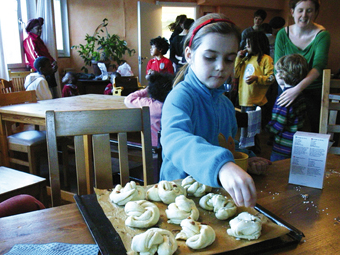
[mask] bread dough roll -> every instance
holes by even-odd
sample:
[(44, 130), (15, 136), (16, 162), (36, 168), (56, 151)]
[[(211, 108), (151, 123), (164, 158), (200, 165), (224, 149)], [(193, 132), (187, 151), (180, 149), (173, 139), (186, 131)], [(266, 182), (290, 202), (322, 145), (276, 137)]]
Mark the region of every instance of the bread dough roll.
[(126, 184), (124, 188), (119, 184), (117, 185), (111, 193), (109, 197), (110, 201), (113, 203), (120, 205), (125, 205), (127, 202), (132, 201), (141, 200), (145, 200), (146, 196), (145, 188), (139, 185), (138, 185), (133, 181), (131, 181)]
[(181, 239), (186, 240), (186, 242), (187, 246), (193, 249), (202, 249), (212, 244), (215, 240), (216, 236), (215, 232), (211, 226), (201, 224), (200, 222), (195, 221), (191, 219), (184, 219), (181, 223), (182, 230), (176, 235), (176, 239)]
[(183, 220), (190, 217), (192, 220), (197, 221), (199, 217), (199, 212), (196, 206), (194, 201), (185, 197), (184, 195), (181, 195), (177, 197), (176, 196), (175, 203), (171, 203), (165, 211), (166, 214), (168, 219), (168, 223), (179, 224), (180, 224), (182, 220)]
[(154, 226), (158, 221), (160, 217), (160, 213), (158, 208), (157, 205), (156, 205), (151, 202), (144, 200), (140, 200), (138, 201), (131, 201), (127, 203), (126, 204), (124, 209), (126, 214), (128, 215), (128, 217), (125, 221), (125, 225), (130, 226), (128, 227), (144, 228), (148, 228)]
[(207, 192), (211, 192), (212, 188), (212, 187), (202, 184), (198, 182), (191, 176), (188, 176), (184, 179), (183, 179), (181, 184), (186, 191), (189, 197), (190, 196), (201, 197), (207, 193)]
[(147, 191), (147, 199), (153, 201), (159, 202), (161, 201), (166, 204), (169, 204), (175, 202), (175, 198), (180, 195), (186, 195), (186, 192), (184, 188), (180, 185), (172, 181), (161, 181), (157, 184), (156, 184), (151, 188)]
[(151, 255), (156, 253), (156, 252), (160, 255), (171, 255), (177, 250), (178, 246), (176, 241), (172, 233), (168, 230), (157, 228), (150, 228), (145, 232), (140, 234), (133, 237), (131, 245), (132, 250), (141, 254), (149, 254)]
[(210, 211), (214, 211), (216, 218), (220, 220), (225, 220), (235, 215), (237, 211), (237, 207), (233, 201), (233, 200), (227, 198), (227, 197), (218, 194), (210, 193), (201, 198), (199, 202), (199, 204), (202, 208)]
[(232, 236), (243, 239), (252, 240), (257, 239), (260, 237), (262, 228), (262, 222), (260, 218), (260, 217), (255, 216), (247, 212), (242, 212), (236, 217), (229, 222), (230, 228), (231, 229), (227, 229), (227, 233)]

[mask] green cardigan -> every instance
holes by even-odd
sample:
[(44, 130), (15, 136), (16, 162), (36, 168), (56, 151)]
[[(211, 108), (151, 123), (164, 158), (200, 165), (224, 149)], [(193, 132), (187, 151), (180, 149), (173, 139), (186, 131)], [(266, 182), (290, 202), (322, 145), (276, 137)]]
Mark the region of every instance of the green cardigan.
[(320, 31), (316, 36), (312, 42), (303, 50), (300, 49), (292, 43), (288, 36), (285, 27), (278, 32), (275, 43), (275, 53), (274, 62), (276, 63), (280, 57), (291, 54), (296, 53), (300, 54), (305, 57), (309, 65), (310, 69), (314, 68), (318, 70), (321, 75), (310, 84), (306, 89), (310, 89), (321, 88), (322, 84), (322, 74), (327, 65), (328, 59), (328, 55), (330, 44), (330, 35), (328, 31)]

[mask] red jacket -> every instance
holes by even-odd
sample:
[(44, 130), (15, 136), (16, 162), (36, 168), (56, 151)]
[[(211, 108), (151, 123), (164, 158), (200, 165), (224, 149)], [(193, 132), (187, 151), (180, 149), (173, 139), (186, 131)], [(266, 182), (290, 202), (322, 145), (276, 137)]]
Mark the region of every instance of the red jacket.
[(39, 36), (33, 33), (29, 32), (27, 38), (23, 41), (25, 56), (26, 54), (26, 59), (31, 68), (35, 70), (34, 65), (34, 63), (35, 59), (41, 56), (44, 56), (50, 59), (51, 64), (55, 61), (51, 55), (50, 54), (46, 46), (42, 40)]

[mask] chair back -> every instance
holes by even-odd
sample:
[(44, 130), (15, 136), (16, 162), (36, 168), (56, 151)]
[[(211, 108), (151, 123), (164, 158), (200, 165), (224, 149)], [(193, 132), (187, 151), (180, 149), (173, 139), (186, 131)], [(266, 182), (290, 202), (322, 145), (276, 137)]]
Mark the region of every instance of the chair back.
[(28, 103), (32, 103), (37, 102), (36, 94), (35, 90), (31, 90), (33, 91), (22, 91), (4, 94), (0, 94), (0, 106), (4, 106), (16, 104)]
[(8, 70), (9, 78), (12, 82), (13, 87), (14, 91), (25, 91), (25, 89), (24, 85), (26, 76), (30, 74), (33, 71), (18, 71), (12, 72), (10, 69)]
[[(323, 72), (322, 97), (321, 105), (320, 118), (319, 133), (326, 134), (331, 134), (332, 141), (335, 133), (340, 133), (340, 124), (336, 122), (338, 111), (340, 111), (340, 79), (331, 79), (331, 70), (326, 68)], [(329, 153), (340, 154), (340, 146), (339, 141), (335, 141), (334, 145), (329, 149)]]
[(2, 79), (0, 77), (0, 93), (2, 94), (9, 93), (13, 92), (13, 88), (12, 83), (11, 81), (6, 81), (8, 80)]
[(87, 194), (87, 181), (92, 177), (86, 176), (85, 167), (85, 158), (84, 144), (85, 146), (84, 136), (92, 135), (92, 144), (88, 146), (92, 148), (93, 157), (94, 183), (94, 187), (102, 189), (107, 189), (113, 187), (110, 139), (109, 134), (117, 133), (118, 139), (120, 178), (121, 185), (125, 185), (129, 180), (128, 152), (127, 145), (127, 132), (140, 132), (142, 143), (143, 165), (143, 173), (144, 185), (153, 184), (152, 155), (150, 118), (149, 107), (133, 108), (108, 110), (78, 111), (59, 112), (49, 111), (46, 112), (46, 124), (50, 178), (52, 206), (60, 205), (61, 199), (61, 195), (59, 175), (59, 168), (57, 148), (57, 137), (74, 136), (75, 155), (76, 165), (78, 195)]
[(134, 76), (124, 76), (120, 77), (116, 77), (113, 91), (113, 95), (115, 95), (126, 96), (140, 88), (138, 84), (138, 77)]

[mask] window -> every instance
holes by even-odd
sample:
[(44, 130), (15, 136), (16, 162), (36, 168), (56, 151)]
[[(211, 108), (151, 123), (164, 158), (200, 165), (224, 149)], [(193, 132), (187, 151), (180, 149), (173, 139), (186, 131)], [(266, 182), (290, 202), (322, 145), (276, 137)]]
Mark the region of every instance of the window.
[(59, 57), (70, 57), (70, 51), (68, 23), (68, 21), (67, 0), (54, 0), (54, 14), (55, 18), (56, 34), (56, 39), (58, 54)]
[[(27, 21), (32, 17), (36, 17), (34, 7), (31, 0), (0, 0), (2, 8), (0, 8), (1, 26), (3, 45), (6, 60), (9, 68), (21, 68), (25, 67), (25, 57), (22, 44), (23, 40), (27, 35), (25, 29)], [(70, 57), (68, 25), (67, 0), (53, 0), (54, 5), (56, 33), (58, 57)]]

